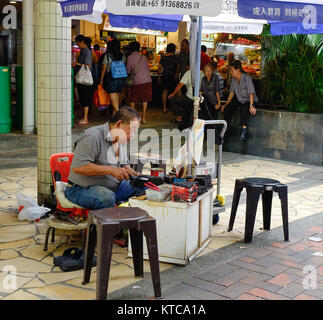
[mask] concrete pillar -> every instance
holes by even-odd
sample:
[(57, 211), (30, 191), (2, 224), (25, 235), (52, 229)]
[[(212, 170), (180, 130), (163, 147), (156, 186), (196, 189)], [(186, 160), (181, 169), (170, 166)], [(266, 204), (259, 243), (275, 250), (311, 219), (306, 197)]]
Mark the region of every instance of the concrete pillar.
[(35, 116), (34, 105), (34, 72), (35, 67), (34, 58), (34, 1), (23, 1), (22, 7), (23, 9), (22, 21), (23, 25), (23, 89), (23, 132), (25, 134), (34, 134), (35, 123), (34, 114)]
[(38, 147), (38, 204), (50, 204), (52, 197), (50, 187), (52, 183), (52, 175), (50, 170), (49, 161), (51, 155), (55, 153), (66, 152), (71, 152), (72, 148), (71, 129), (71, 20), (67, 18), (62, 18), (60, 6), (56, 0), (37, 0), (36, 15), (36, 60), (37, 106), (37, 125)]

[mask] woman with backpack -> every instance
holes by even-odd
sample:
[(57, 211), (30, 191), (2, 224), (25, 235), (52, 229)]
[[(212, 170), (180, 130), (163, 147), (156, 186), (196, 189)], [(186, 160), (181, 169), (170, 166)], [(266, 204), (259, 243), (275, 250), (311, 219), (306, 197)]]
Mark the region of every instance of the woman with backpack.
[(115, 39), (107, 43), (107, 53), (104, 57), (102, 64), (102, 68), (100, 81), (100, 85), (109, 93), (111, 102), (113, 109), (113, 114), (119, 110), (120, 99), (120, 95), (126, 83), (127, 73), (125, 65), (126, 57), (121, 53), (120, 46), (120, 42), (116, 39)]
[(133, 84), (130, 88), (130, 106), (135, 109), (136, 103), (141, 102), (143, 109), (143, 113), (142, 122), (146, 124), (146, 113), (148, 102), (152, 100), (152, 81), (148, 64), (147, 58), (140, 53), (140, 44), (136, 41), (134, 41), (129, 44), (128, 48), (129, 56), (127, 60), (127, 70), (128, 74), (132, 76), (133, 80)]

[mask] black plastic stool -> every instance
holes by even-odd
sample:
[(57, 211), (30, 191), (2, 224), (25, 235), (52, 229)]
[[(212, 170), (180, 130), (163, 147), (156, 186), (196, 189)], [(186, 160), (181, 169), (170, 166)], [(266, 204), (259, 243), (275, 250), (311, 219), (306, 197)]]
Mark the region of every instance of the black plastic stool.
[(113, 207), (89, 212), (88, 221), (88, 230), (86, 242), (83, 284), (84, 285), (90, 281), (93, 257), (96, 243), (98, 246), (97, 269), (96, 290), (96, 300), (105, 300), (107, 295), (111, 262), (113, 242), (113, 237), (123, 229), (129, 229), (133, 256), (134, 272), (136, 276), (144, 276), (143, 265), (143, 233), (146, 238), (154, 291), (156, 298), (161, 298), (161, 293), (160, 276), (156, 227), (156, 220), (148, 215), (147, 212), (139, 208), (131, 207)]
[(230, 219), (228, 231), (232, 231), (237, 210), (242, 189), (246, 187), (247, 197), (246, 212), (245, 233), (244, 242), (248, 243), (252, 241), (253, 232), (257, 209), (260, 194), (262, 194), (263, 210), (263, 222), (264, 230), (270, 230), (270, 226), (273, 192), (277, 192), (281, 201), (281, 202), (284, 236), (284, 241), (289, 241), (288, 220), (288, 208), (287, 185), (281, 183), (277, 180), (262, 178), (247, 178), (243, 179), (236, 179), (234, 193), (232, 203)]

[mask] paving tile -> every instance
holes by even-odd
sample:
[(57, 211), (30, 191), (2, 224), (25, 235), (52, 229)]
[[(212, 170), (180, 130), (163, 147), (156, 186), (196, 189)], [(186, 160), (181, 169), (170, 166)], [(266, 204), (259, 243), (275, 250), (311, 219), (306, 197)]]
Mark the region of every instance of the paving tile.
[(266, 248), (271, 251), (282, 254), (289, 255), (294, 255), (296, 251), (290, 250), (287, 248), (280, 248), (271, 246), (267, 246)]
[(239, 267), (228, 264), (224, 264), (226, 265), (222, 265), (208, 271), (208, 273), (211, 273), (217, 275), (219, 277), (223, 276), (232, 272), (238, 269), (239, 269)]
[(269, 280), (267, 280), (267, 282), (273, 284), (277, 286), (285, 287), (289, 285), (289, 284), (295, 280), (295, 276), (286, 273), (282, 273)]
[(299, 262), (303, 263), (304, 261), (309, 259), (313, 257), (313, 251), (309, 249), (305, 249), (305, 250), (297, 252), (297, 253), (292, 256), (300, 261)]
[(308, 289), (304, 291), (304, 294), (311, 296), (313, 296), (318, 298), (322, 300), (323, 300), (323, 290), (313, 289)]
[(303, 261), (303, 265), (312, 265), (316, 267), (320, 267), (321, 265), (323, 268), (323, 257), (313, 256), (310, 259)]
[[(52, 267), (48, 265), (34, 260), (21, 257), (20, 257), (15, 258), (10, 260), (10, 265), (14, 266), (19, 274), (21, 272), (27, 272), (25, 271), (31, 270), (36, 273), (41, 272), (50, 272), (51, 268)], [(2, 270), (4, 266), (8, 265), (7, 261), (0, 260), (0, 270)]]
[(236, 299), (236, 298), (252, 288), (252, 287), (253, 286), (242, 283), (240, 283), (238, 282), (228, 287), (223, 290), (218, 292), (218, 294), (232, 299)]
[(268, 255), (272, 254), (272, 251), (265, 249), (257, 249), (253, 251), (254, 252), (248, 253), (248, 255), (249, 257), (257, 259), (261, 258)]
[(239, 268), (241, 269), (238, 269), (229, 274), (225, 275), (214, 280), (212, 281), (215, 283), (228, 287), (237, 282), (249, 276), (250, 274), (250, 272), (248, 270)]
[(289, 244), (287, 243), (273, 242), (275, 243), (271, 243), (272, 248), (273, 247), (280, 248), (285, 248), (289, 246)]
[(261, 281), (265, 281), (271, 279), (272, 277), (271, 275), (267, 275), (262, 273), (252, 272), (246, 277), (239, 281), (242, 282), (246, 284), (255, 284), (257, 282)]
[(228, 264), (232, 265), (249, 270), (258, 272), (262, 272), (265, 268), (261, 266), (257, 265), (253, 263), (247, 263), (237, 260), (231, 262)]
[(203, 290), (199, 288), (195, 287), (183, 283), (179, 285), (167, 290), (164, 294), (164, 297), (167, 299), (169, 295), (174, 298), (176, 299), (176, 297), (179, 298), (184, 294), (186, 296), (190, 296), (191, 298), (205, 300), (227, 300), (227, 298), (218, 295), (208, 291)]
[(306, 230), (313, 232), (322, 232), (323, 231), (323, 227), (318, 226), (314, 226), (309, 228)]
[(208, 281), (212, 281), (216, 279), (217, 277), (218, 279), (218, 275), (212, 273), (206, 272), (198, 275), (195, 276), (198, 278)]
[(25, 224), (23, 225), (17, 225), (1, 227), (0, 230), (0, 241), (2, 244), (8, 242), (12, 242), (14, 241), (27, 239), (32, 237), (36, 235), (36, 229), (34, 225), (32, 224)]
[(16, 251), (9, 249), (5, 250), (0, 250), (0, 260), (7, 260), (18, 257), (18, 253)]
[(290, 260), (285, 260), (281, 261), (281, 263), (282, 265), (298, 269), (302, 269), (303, 268), (301, 264), (296, 263)]
[(298, 244), (294, 244), (288, 247), (289, 250), (291, 250), (299, 252), (304, 250), (309, 247), (309, 245), (301, 243), (296, 243)]
[(83, 275), (83, 270), (84, 269), (70, 272), (52, 272), (38, 275), (39, 279), (45, 283), (47, 285), (49, 285), (64, 281), (71, 280), (71, 279), (79, 277)]
[(23, 290), (19, 290), (5, 297), (3, 300), (41, 300), (41, 298), (35, 295), (29, 293)]
[(262, 272), (269, 275), (275, 276), (283, 272), (288, 269), (289, 269), (289, 267), (278, 264), (273, 264), (272, 266), (265, 268), (264, 269)]
[(265, 300), (259, 297), (255, 296), (245, 293), (243, 294), (236, 298), (238, 299), (235, 300)]
[[(200, 300), (199, 298), (186, 295), (182, 294), (168, 294), (170, 295), (165, 295), (163, 299), (164, 300), (178, 300), (182, 301), (183, 299), (183, 301), (187, 300), (185, 301), (196, 300)], [(209, 300), (211, 300), (210, 298)]]
[(264, 257), (256, 260), (255, 263), (256, 264), (265, 267), (269, 267), (280, 262), (281, 260), (281, 259), (274, 257), (270, 255), (268, 255)]
[(246, 263), (253, 263), (257, 261), (257, 260), (252, 258), (246, 257), (242, 258), (239, 259), (239, 260)]
[(280, 294), (288, 297), (293, 299), (294, 298), (300, 294), (305, 291), (304, 287), (298, 284), (293, 283), (283, 288), (278, 291), (277, 290), (277, 294)]
[(312, 296), (310, 296), (306, 294), (303, 293), (299, 295), (294, 298), (294, 300), (320, 300), (319, 298)]
[(202, 279), (194, 278), (190, 278), (192, 279), (186, 280), (183, 283), (207, 291), (214, 293), (216, 293), (220, 291), (225, 288), (223, 285), (220, 285), (212, 282), (206, 281)]
[(95, 299), (95, 291), (82, 289), (60, 284), (57, 284), (53, 285), (36, 288), (26, 290), (32, 294), (45, 297), (48, 299), (53, 300), (91, 300)]
[(270, 292), (269, 291), (258, 288), (254, 288), (247, 291), (248, 294), (254, 295), (261, 298), (269, 300), (289, 300), (289, 298), (285, 296), (280, 295)]
[[(30, 277), (23, 277), (19, 275), (17, 275), (13, 278), (9, 276), (7, 272), (0, 272), (0, 293), (12, 293), (16, 290), (22, 287), (27, 283), (33, 279)], [(0, 268), (0, 271), (5, 270), (2, 268)]]

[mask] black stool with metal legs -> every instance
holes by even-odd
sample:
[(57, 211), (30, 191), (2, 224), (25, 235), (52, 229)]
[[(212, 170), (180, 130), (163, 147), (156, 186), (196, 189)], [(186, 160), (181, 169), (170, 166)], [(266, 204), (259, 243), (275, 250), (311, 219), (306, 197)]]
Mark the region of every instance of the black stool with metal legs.
[(246, 210), (246, 214), (245, 231), (244, 242), (248, 243), (252, 241), (253, 232), (257, 209), (260, 194), (262, 195), (263, 209), (263, 222), (264, 230), (270, 230), (270, 226), (272, 203), (273, 192), (277, 192), (281, 201), (284, 237), (284, 241), (289, 241), (288, 220), (288, 208), (287, 185), (281, 184), (278, 180), (263, 178), (247, 178), (243, 179), (236, 179), (232, 203), (230, 219), (228, 231), (232, 231), (241, 193), (244, 187), (247, 193)]

